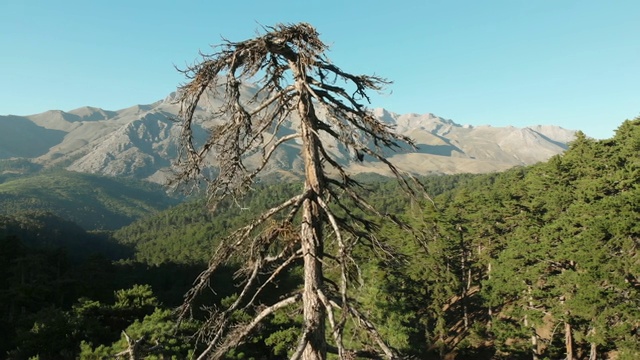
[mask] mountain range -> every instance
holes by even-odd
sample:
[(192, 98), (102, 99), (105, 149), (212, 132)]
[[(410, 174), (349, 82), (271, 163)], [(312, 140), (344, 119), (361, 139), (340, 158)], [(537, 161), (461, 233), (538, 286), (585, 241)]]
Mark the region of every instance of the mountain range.
[[(149, 105), (135, 105), (115, 112), (93, 107), (83, 107), (66, 112), (57, 110), (26, 116), (0, 116), (0, 159), (25, 158), (45, 166), (60, 166), (72, 171), (113, 176), (122, 176), (162, 183), (166, 181), (178, 153), (179, 124), (176, 120), (179, 109), (174, 92), (166, 98)], [(576, 132), (547, 124), (522, 128), (460, 125), (450, 120), (431, 114), (398, 114), (379, 108), (372, 111), (380, 120), (395, 126), (397, 132), (414, 138), (418, 150), (389, 153), (389, 159), (402, 169), (421, 175), (431, 174), (474, 173), (501, 171), (514, 166), (531, 164), (545, 160), (564, 151)], [(292, 141), (273, 157), (274, 165), (265, 170), (267, 175), (286, 176), (300, 174), (301, 162), (298, 156), (298, 145)], [(336, 151), (343, 164), (353, 173), (373, 172), (385, 175), (385, 167), (372, 162), (357, 163), (347, 152), (341, 153), (337, 145)], [(202, 102), (198, 111), (203, 115), (220, 101), (212, 96)], [(200, 126), (198, 136), (204, 136), (204, 130)], [(245, 88), (247, 95), (252, 93), (252, 88)], [(295, 127), (295, 121), (290, 121), (288, 126)]]

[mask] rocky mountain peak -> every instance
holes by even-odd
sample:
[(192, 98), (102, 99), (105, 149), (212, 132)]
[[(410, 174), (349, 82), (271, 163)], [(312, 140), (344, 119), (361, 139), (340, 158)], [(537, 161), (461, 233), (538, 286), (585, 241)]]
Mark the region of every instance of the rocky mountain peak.
[(117, 112), (100, 109), (95, 107), (86, 106), (80, 108), (69, 111), (67, 115), (73, 115), (75, 116), (74, 120), (69, 121), (91, 121), (106, 120), (111, 118), (117, 115)]

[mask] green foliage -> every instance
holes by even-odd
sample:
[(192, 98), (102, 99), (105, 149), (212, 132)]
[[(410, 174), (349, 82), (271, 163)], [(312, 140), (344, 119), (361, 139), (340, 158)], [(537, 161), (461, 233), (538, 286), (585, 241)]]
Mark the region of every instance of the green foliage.
[(454, 354), (464, 357), (531, 357), (531, 335), (539, 336), (539, 354), (553, 358), (564, 354), (559, 333), (565, 322), (571, 324), (575, 352), (585, 354), (594, 343), (601, 355), (613, 350), (636, 355), (632, 342), (638, 343), (640, 312), (640, 262), (636, 251), (640, 239), (640, 150), (640, 118), (623, 124), (613, 139), (601, 141), (592, 140), (579, 133), (567, 152), (535, 166), (513, 169), (504, 173), (470, 177), (422, 206), (423, 210), (403, 206), (402, 217), (412, 226), (412, 235), (392, 232), (384, 233), (396, 256), (394, 261), (372, 262), (365, 272), (366, 276), (361, 298), (373, 318), (384, 325), (380, 329), (394, 345), (402, 348), (408, 338), (411, 345), (407, 351), (424, 356), (435, 353), (442, 357)]
[[(405, 231), (383, 224), (375, 233), (383, 246), (358, 248), (353, 254), (362, 265), (354, 271), (353, 285), (358, 287), (356, 299), (390, 344), (417, 358), (451, 358), (504, 359), (531, 358), (531, 336), (538, 334), (540, 358), (564, 357), (563, 332), (565, 322), (571, 325), (576, 355), (585, 357), (593, 343), (601, 359), (614, 351), (622, 360), (640, 357), (640, 254), (640, 119), (625, 122), (612, 139), (598, 141), (579, 134), (566, 153), (531, 167), (513, 169), (499, 174), (425, 177), (422, 181), (434, 202), (404, 200), (396, 186), (387, 181), (366, 181), (361, 193), (374, 205), (410, 225)], [(100, 359), (127, 349), (121, 331), (136, 339), (144, 337), (147, 345), (162, 344), (166, 357), (186, 358), (195, 347), (187, 338), (198, 329), (200, 312), (174, 332), (175, 323), (171, 312), (209, 258), (219, 238), (278, 201), (297, 193), (299, 183), (266, 183), (256, 187), (244, 204), (223, 203), (218, 213), (210, 213), (201, 201), (184, 203), (142, 219), (114, 233), (119, 249), (103, 234), (88, 234), (74, 224), (45, 213), (0, 217), (0, 328), (10, 329), (0, 340), (0, 351), (20, 360), (31, 357)], [(227, 355), (230, 359), (285, 358), (297, 344), (301, 315), (285, 308), (267, 319), (250, 340)], [(233, 268), (225, 268), (211, 281), (216, 293), (202, 300), (203, 305), (215, 307), (234, 300)], [(300, 282), (299, 273), (288, 273), (263, 293), (265, 304)], [(347, 345), (361, 344), (366, 336), (347, 325), (344, 338)], [(237, 311), (237, 320), (248, 320), (253, 314)], [(324, 276), (335, 282), (335, 272), (328, 268)], [(93, 249), (112, 254), (87, 256)], [(127, 247), (132, 257), (113, 264), (112, 259), (127, 257)], [(149, 353), (147, 358), (160, 358), (161, 353)]]
[[(246, 198), (244, 204), (228, 203), (219, 204), (217, 212), (211, 213), (207, 208), (203, 200), (184, 203), (139, 220), (115, 232), (113, 237), (121, 244), (134, 247), (136, 261), (152, 265), (158, 265), (170, 262), (180, 264), (206, 264), (210, 258), (220, 239), (230, 231), (241, 226), (261, 212), (283, 200), (291, 197), (299, 191), (300, 183), (281, 183), (265, 183), (258, 186)], [(371, 203), (383, 212), (394, 214), (402, 213), (410, 204), (394, 182), (384, 177), (385, 181), (364, 183), (363, 192)], [(425, 187), (429, 194), (436, 195), (474, 178), (469, 175), (456, 175), (454, 176), (432, 176), (424, 179)]]
[(256, 191), (246, 198), (244, 204), (226, 203), (220, 205), (217, 213), (211, 213), (205, 205), (204, 201), (187, 202), (161, 212), (154, 216), (142, 219), (114, 233), (114, 238), (122, 244), (135, 247), (135, 257), (137, 261), (153, 265), (158, 265), (170, 262), (177, 264), (206, 264), (210, 258), (220, 239), (230, 231), (244, 224), (261, 211), (273, 205), (278, 201), (292, 196), (301, 185), (297, 183), (283, 183), (281, 184), (267, 184), (257, 187)]
[[(47, 214), (43, 217), (2, 218), (0, 230), (0, 326), (3, 330), (3, 335), (0, 339), (0, 353), (10, 353), (10, 359), (24, 359), (32, 357), (43, 359), (76, 359), (81, 340), (97, 344), (111, 344), (119, 338), (121, 330), (150, 314), (162, 305), (149, 285), (130, 285), (148, 280), (160, 286), (163, 299), (169, 299), (169, 307), (174, 306), (179, 302), (198, 270), (173, 267), (152, 269), (139, 266), (131, 273), (131, 265), (115, 265), (103, 255), (87, 255), (92, 248), (83, 243), (92, 237), (75, 225)], [(59, 246), (69, 246), (71, 254)], [(105, 304), (116, 297), (112, 305)], [(123, 285), (131, 287), (118, 288)]]
[[(519, 211), (505, 214), (507, 232), (503, 234), (505, 247), (495, 258), (490, 278), (484, 281), (483, 294), (492, 306), (501, 307), (502, 315), (514, 320), (494, 323), (493, 333), (498, 337), (505, 338), (499, 333), (508, 331), (497, 326), (507, 322), (523, 333), (522, 340), (534, 330), (524, 331), (523, 326), (525, 318), (539, 330), (551, 325), (543, 323), (543, 313), (552, 325), (568, 322), (572, 325), (577, 348), (585, 349), (592, 343), (599, 345), (602, 350), (624, 348), (625, 338), (638, 330), (629, 326), (640, 319), (637, 281), (640, 271), (636, 248), (640, 237), (637, 224), (639, 219), (637, 173), (640, 168), (636, 143), (640, 137), (640, 119), (623, 124), (614, 139), (602, 141), (590, 140), (580, 133), (567, 152), (533, 168), (515, 185), (505, 189), (511, 198), (517, 195)], [(550, 342), (547, 351), (554, 352), (552, 339), (546, 339)]]
[(115, 292), (116, 301), (114, 305), (115, 308), (141, 309), (147, 307), (154, 307), (158, 305), (158, 302), (155, 296), (153, 296), (153, 291), (149, 285), (139, 285), (135, 284), (131, 289), (122, 289)]
[(100, 253), (113, 259), (129, 256), (130, 251), (125, 247), (114, 242), (107, 234), (98, 232), (87, 232), (76, 224), (51, 213), (31, 211), (16, 213), (9, 216), (0, 214), (0, 238), (12, 236), (19, 239), (24, 245), (35, 248), (52, 250), (64, 248), (72, 259), (79, 260), (96, 253)]
[(42, 165), (36, 164), (27, 159), (19, 158), (15, 159), (0, 159), (0, 184), (9, 180), (37, 173), (39, 171), (42, 169)]
[(56, 308), (48, 307), (40, 310), (36, 313), (24, 319), (24, 323), (32, 323), (31, 327), (18, 328), (16, 338), (16, 342), (20, 345), (16, 350), (11, 351), (9, 356), (12, 358), (20, 358), (32, 356), (37, 356), (41, 359), (53, 359), (57, 358), (66, 359), (73, 359), (73, 352), (69, 350), (73, 348), (73, 340), (69, 335), (72, 321), (67, 313)]
[(27, 211), (37, 211), (50, 212), (68, 220), (75, 222), (86, 229), (116, 229), (129, 224), (136, 219), (156, 212), (177, 203), (177, 199), (169, 197), (162, 186), (138, 181), (58, 170), (47, 170), (36, 174), (19, 177), (0, 183), (0, 213), (11, 214)]
[[(176, 323), (172, 310), (156, 308), (154, 312), (144, 317), (142, 321), (136, 320), (124, 330), (132, 339), (144, 339), (144, 344), (156, 345), (156, 350), (148, 353), (144, 357), (144, 359), (154, 360), (159, 359), (185, 359), (192, 355), (194, 347), (189, 340), (190, 336), (198, 329), (199, 325), (196, 321), (184, 321), (179, 324)], [(107, 356), (112, 356), (127, 349), (128, 345), (125, 339), (123, 338), (109, 346), (101, 345), (93, 348), (91, 343), (84, 341), (80, 344), (80, 359), (92, 360), (93, 359), (102, 359)]]
[[(161, 308), (149, 285), (135, 285), (128, 289), (122, 289), (114, 292), (114, 303), (107, 304), (81, 297), (68, 311), (53, 307), (44, 308), (20, 320), (16, 331), (14, 348), (9, 353), (11, 359), (24, 359), (36, 356), (42, 359), (75, 359), (79, 357), (83, 359), (101, 359), (105, 356), (111, 356), (125, 349), (127, 345), (120, 335), (123, 330), (130, 336), (136, 339), (144, 338), (146, 342), (157, 345), (162, 351), (158, 353), (171, 357), (184, 358), (193, 350), (193, 345), (189, 341), (189, 336), (193, 334), (199, 325), (195, 321), (184, 321), (178, 327), (171, 309)], [(151, 355), (148, 359), (160, 359)], [(98, 344), (94, 349), (93, 344)]]

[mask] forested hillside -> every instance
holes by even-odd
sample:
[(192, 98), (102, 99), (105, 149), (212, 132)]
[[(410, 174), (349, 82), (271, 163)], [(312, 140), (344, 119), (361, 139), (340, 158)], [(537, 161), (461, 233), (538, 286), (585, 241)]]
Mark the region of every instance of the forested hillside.
[(61, 217), (74, 222), (88, 230), (100, 229), (113, 230), (129, 224), (140, 217), (144, 217), (178, 203), (178, 199), (168, 196), (165, 188), (159, 185), (128, 179), (122, 179), (67, 171), (59, 169), (40, 171), (37, 166), (25, 160), (0, 160), (0, 214), (13, 214), (26, 211), (42, 211), (54, 213)]
[[(374, 290), (378, 296), (376, 303), (398, 312), (396, 326), (391, 333), (404, 335), (404, 346), (413, 351), (435, 350), (442, 355), (450, 353), (469, 354), (484, 347), (496, 357), (548, 358), (603, 358), (636, 359), (640, 356), (638, 329), (640, 323), (640, 261), (638, 254), (640, 232), (640, 119), (623, 123), (612, 140), (596, 141), (579, 134), (565, 155), (553, 157), (549, 162), (505, 172), (485, 182), (461, 187), (442, 195), (419, 211), (410, 211), (405, 215), (419, 234), (420, 242), (416, 245), (398, 237), (394, 243), (409, 256), (402, 262), (394, 262), (392, 274), (384, 273), (383, 290)], [(390, 316), (387, 311), (379, 311), (380, 319)], [(379, 289), (381, 284), (370, 283), (368, 288)]]
[[(122, 330), (152, 314), (165, 326), (164, 333), (172, 337), (170, 308), (178, 303), (201, 268), (170, 264), (154, 267), (122, 261), (132, 255), (131, 249), (116, 243), (105, 233), (88, 233), (75, 224), (48, 213), (26, 213), (15, 216), (0, 216), (0, 327), (3, 335), (0, 339), (0, 358), (17, 359), (28, 359), (36, 356), (40, 359), (74, 359), (78, 357), (83, 340), (98, 344), (109, 344), (120, 339)], [(154, 328), (155, 337), (160, 329)]]
[[(302, 186), (300, 182), (286, 183), (273, 183), (260, 184), (245, 198), (243, 203), (224, 202), (214, 214), (207, 208), (204, 200), (186, 202), (161, 212), (154, 216), (141, 219), (115, 232), (114, 237), (118, 242), (135, 248), (135, 260), (151, 264), (160, 264), (169, 262), (181, 264), (206, 264), (217, 245), (217, 240), (223, 237), (230, 230), (240, 227), (266, 209), (298, 192)], [(409, 204), (409, 199), (403, 196), (393, 180), (374, 174), (363, 174), (356, 177), (361, 182), (371, 198), (371, 202), (384, 212), (397, 213), (403, 212)], [(423, 179), (426, 191), (430, 194), (439, 194), (452, 189), (462, 183), (472, 181), (478, 175), (461, 174), (448, 176), (431, 176)]]
[[(635, 359), (640, 358), (640, 261), (637, 254), (640, 241), (640, 118), (623, 123), (612, 139), (597, 141), (579, 134), (567, 152), (544, 163), (494, 174), (427, 177), (422, 180), (431, 199), (407, 200), (392, 182), (366, 182), (361, 193), (383, 212), (391, 213), (411, 226), (409, 231), (384, 223), (375, 236), (386, 246), (374, 249), (363, 247), (354, 252), (361, 264), (356, 299), (392, 346), (418, 359)], [(184, 358), (195, 348), (191, 335), (201, 324), (202, 314), (194, 311), (193, 318), (176, 329), (172, 311), (204, 266), (220, 238), (270, 205), (299, 189), (300, 184), (260, 184), (243, 203), (225, 203), (214, 213), (208, 212), (203, 201), (186, 203), (141, 220), (116, 232), (109, 245), (124, 251), (128, 259), (116, 261), (118, 256), (71, 257), (76, 243), (27, 239), (53, 237), (34, 225), (17, 226), (21, 231), (0, 231), (1, 327), (9, 330), (0, 342), (0, 351), (12, 359), (26, 359), (38, 355), (40, 359), (99, 359), (129, 350), (123, 330), (132, 339), (146, 338), (141, 347), (151, 359), (162, 354)], [(254, 334), (251, 341), (227, 354), (228, 359), (284, 359), (295, 348), (302, 315), (283, 309)], [(228, 304), (237, 296), (233, 281), (234, 268), (222, 270), (210, 284), (212, 291), (199, 301), (204, 305)], [(280, 288), (298, 285), (299, 273), (287, 272), (277, 283)], [(368, 336), (347, 327), (345, 342), (355, 344)], [(278, 296), (280, 290), (275, 286), (262, 294), (266, 297)], [(240, 320), (251, 316), (239, 309), (236, 316)], [(84, 232), (78, 228), (70, 233), (73, 238)], [(55, 244), (69, 248), (65, 251), (55, 249)], [(329, 281), (336, 274), (328, 270)]]

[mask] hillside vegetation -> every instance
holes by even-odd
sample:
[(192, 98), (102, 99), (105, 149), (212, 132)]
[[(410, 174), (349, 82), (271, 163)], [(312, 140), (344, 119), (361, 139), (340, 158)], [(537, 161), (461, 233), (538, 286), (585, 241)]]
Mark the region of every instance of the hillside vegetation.
[[(156, 215), (141, 219), (115, 232), (114, 237), (119, 243), (134, 247), (136, 260), (151, 264), (160, 264), (170, 262), (181, 264), (206, 264), (217, 245), (217, 241), (230, 231), (243, 225), (266, 209), (283, 200), (289, 198), (299, 191), (303, 184), (296, 182), (290, 183), (268, 183), (259, 185), (244, 200), (242, 204), (227, 202), (221, 205), (215, 213), (211, 213), (203, 200), (187, 202), (160, 212)], [(408, 206), (409, 201), (396, 186), (395, 182), (375, 174), (363, 174), (355, 177), (362, 182), (372, 198), (371, 202), (383, 211), (393, 213), (401, 212)], [(462, 174), (449, 176), (434, 176), (423, 178), (428, 193), (435, 195), (454, 188), (458, 184), (470, 181), (475, 175)]]
[[(385, 247), (356, 249), (355, 255), (361, 259), (357, 299), (386, 340), (403, 353), (422, 359), (544, 359), (640, 359), (640, 118), (623, 123), (612, 139), (597, 141), (578, 133), (567, 152), (544, 163), (493, 174), (426, 177), (423, 181), (432, 199), (406, 200), (392, 182), (370, 182), (361, 193), (384, 212), (392, 213), (411, 226), (410, 232), (384, 223), (375, 235)], [(0, 232), (4, 260), (0, 269), (2, 296), (0, 318), (2, 325), (16, 330), (3, 338), (0, 349), (14, 360), (40, 355), (40, 359), (99, 359), (128, 349), (122, 330), (136, 340), (144, 335), (149, 344), (161, 344), (164, 355), (185, 358), (198, 346), (189, 335), (201, 325), (202, 314), (194, 311), (193, 318), (177, 327), (171, 313), (200, 269), (204, 268), (219, 238), (281, 198), (299, 189), (299, 183), (261, 185), (242, 203), (225, 203), (215, 214), (207, 211), (202, 201), (180, 204), (118, 230), (110, 244), (132, 251), (130, 258), (113, 263), (103, 258), (69, 260), (68, 256), (20, 239), (39, 228), (25, 225), (23, 233)], [(296, 345), (301, 315), (283, 310), (268, 320), (249, 342), (227, 354), (228, 359), (283, 359)], [(211, 282), (211, 292), (200, 301), (207, 306), (226, 304), (234, 300), (233, 269), (224, 269)], [(344, 338), (347, 345), (363, 343), (365, 335), (348, 326)], [(298, 286), (299, 274), (287, 271), (276, 284), (281, 287)], [(73, 284), (86, 284), (77, 274), (92, 274), (94, 287), (86, 290)], [(26, 273), (25, 264), (36, 262), (42, 265)], [(280, 290), (274, 287), (262, 296), (277, 296)], [(241, 319), (253, 316), (239, 310), (235, 316)], [(326, 275), (330, 281), (336, 274), (329, 269)], [(78, 245), (59, 243), (71, 248)]]
[(114, 178), (96, 175), (73, 172), (58, 169), (38, 172), (23, 161), (5, 164), (6, 181), (0, 183), (0, 213), (11, 214), (27, 211), (46, 211), (54, 213), (63, 218), (75, 222), (87, 230), (98, 229), (113, 230), (129, 224), (140, 217), (147, 216), (177, 203), (178, 199), (167, 196), (166, 189), (161, 186), (140, 181)]
[[(419, 211), (408, 211), (405, 216), (419, 234), (417, 244), (408, 243), (405, 237), (395, 237), (395, 245), (407, 255), (407, 261), (380, 262), (394, 268), (391, 275), (372, 270), (383, 279), (367, 287), (376, 294), (379, 319), (395, 325), (389, 333), (403, 340), (407, 350), (417, 350), (414, 344), (422, 344), (421, 350), (431, 349), (441, 354), (457, 353), (464, 358), (484, 347), (495, 357), (511, 358), (535, 356), (554, 359), (569, 357), (635, 359), (640, 356), (640, 261), (638, 251), (640, 241), (640, 119), (623, 123), (613, 139), (598, 141), (588, 139), (581, 132), (565, 154), (553, 157), (550, 161), (530, 167), (511, 170), (495, 176), (491, 182), (465, 185), (442, 195)], [(403, 309), (390, 317), (388, 312)]]

